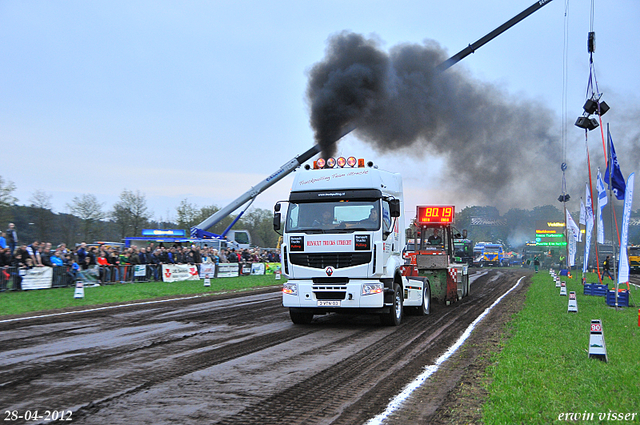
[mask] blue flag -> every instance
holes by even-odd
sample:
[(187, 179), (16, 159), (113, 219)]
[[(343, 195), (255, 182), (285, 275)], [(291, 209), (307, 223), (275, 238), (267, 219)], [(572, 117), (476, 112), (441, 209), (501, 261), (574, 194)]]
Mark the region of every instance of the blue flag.
[[(621, 171), (610, 133), (608, 131), (608, 138), (610, 146), (611, 158), (605, 171), (604, 180), (608, 185), (608, 188), (613, 191), (614, 194), (618, 200), (624, 200), (625, 198), (626, 183)], [(610, 173), (609, 166), (612, 162), (613, 166), (611, 176), (612, 185), (610, 182), (609, 177)]]

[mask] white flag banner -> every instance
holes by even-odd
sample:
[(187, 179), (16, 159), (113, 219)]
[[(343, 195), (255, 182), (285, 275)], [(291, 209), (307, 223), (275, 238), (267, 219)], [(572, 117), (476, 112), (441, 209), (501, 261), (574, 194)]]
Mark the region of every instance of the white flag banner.
[(604, 227), (602, 213), (603, 209), (608, 203), (605, 186), (600, 172), (598, 169), (597, 177), (597, 181), (596, 185), (598, 193), (598, 201), (597, 234), (597, 242), (604, 245)]
[(591, 195), (588, 184), (586, 184), (585, 209), (586, 232), (585, 233), (585, 250), (583, 266), (583, 273), (587, 273), (590, 251), (592, 231), (594, 224), (594, 218), (592, 206), (592, 200)]
[(625, 193), (623, 212), (622, 231), (620, 245), (620, 251), (618, 271), (618, 283), (624, 283), (629, 281), (629, 265), (627, 252), (628, 236), (628, 230), (633, 198), (634, 176), (635, 173), (631, 173), (628, 178)]
[(567, 232), (569, 253), (568, 264), (569, 268), (575, 265), (576, 247), (577, 242), (580, 232), (578, 225), (576, 224), (568, 210), (566, 210), (566, 214)]

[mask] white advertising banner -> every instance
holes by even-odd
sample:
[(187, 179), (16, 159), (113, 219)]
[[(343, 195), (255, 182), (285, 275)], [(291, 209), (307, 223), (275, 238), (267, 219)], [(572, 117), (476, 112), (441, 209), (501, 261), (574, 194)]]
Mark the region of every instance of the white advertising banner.
[(35, 268), (24, 270), (20, 270), (20, 274), (22, 278), (21, 286), (23, 290), (46, 289), (50, 289), (52, 286), (53, 269), (50, 267), (33, 267)]
[(163, 265), (162, 272), (163, 282), (173, 282), (191, 280), (199, 280), (199, 276), (197, 266), (193, 265)]
[(217, 265), (218, 271), (217, 278), (229, 277), (239, 277), (239, 267), (238, 263), (221, 263)]
[(265, 273), (265, 264), (263, 263), (252, 263), (251, 266), (251, 275), (264, 275)]
[(213, 263), (202, 263), (200, 266), (200, 276), (203, 278), (215, 278), (215, 266), (217, 266)]
[(134, 276), (137, 277), (146, 277), (146, 265), (135, 265), (134, 268)]

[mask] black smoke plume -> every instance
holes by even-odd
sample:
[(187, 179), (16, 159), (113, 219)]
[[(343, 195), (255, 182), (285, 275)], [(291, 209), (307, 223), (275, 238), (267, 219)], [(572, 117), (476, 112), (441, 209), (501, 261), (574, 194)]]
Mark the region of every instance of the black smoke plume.
[[(428, 41), (423, 44), (402, 44), (384, 52), (376, 41), (351, 32), (342, 32), (330, 38), (325, 58), (310, 69), (307, 92), (315, 138), (325, 157), (332, 156), (336, 148), (336, 142), (346, 129), (355, 126), (355, 136), (371, 144), (379, 151), (422, 156), (434, 155), (446, 161), (444, 181), (454, 190), (460, 189), (475, 195), (475, 200), (503, 206), (516, 206), (521, 198), (536, 205), (550, 203), (559, 195), (562, 157), (560, 137), (552, 135), (555, 124), (552, 112), (538, 102), (509, 96), (494, 85), (474, 80), (457, 65), (443, 72), (435, 68), (449, 57), (436, 42)], [(543, 189), (544, 199), (535, 198)]]

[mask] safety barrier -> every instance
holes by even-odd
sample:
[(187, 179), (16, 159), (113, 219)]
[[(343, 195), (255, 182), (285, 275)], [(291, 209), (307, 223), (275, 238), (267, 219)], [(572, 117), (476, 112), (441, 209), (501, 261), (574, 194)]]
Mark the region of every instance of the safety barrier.
[(86, 269), (75, 270), (67, 266), (23, 268), (9, 267), (0, 268), (0, 292), (75, 286), (76, 281), (83, 281), (85, 285), (98, 284), (130, 283), (156, 281), (170, 281), (175, 279), (180, 280), (180, 274), (175, 274), (169, 279), (167, 275), (167, 268), (176, 269), (187, 267), (193, 267), (196, 272), (192, 272), (196, 279), (208, 277), (212, 278), (231, 277), (254, 275), (275, 274), (281, 267), (281, 263), (228, 263), (214, 264), (205, 263), (194, 265), (151, 265), (147, 264), (137, 265), (100, 265), (90, 266)]

